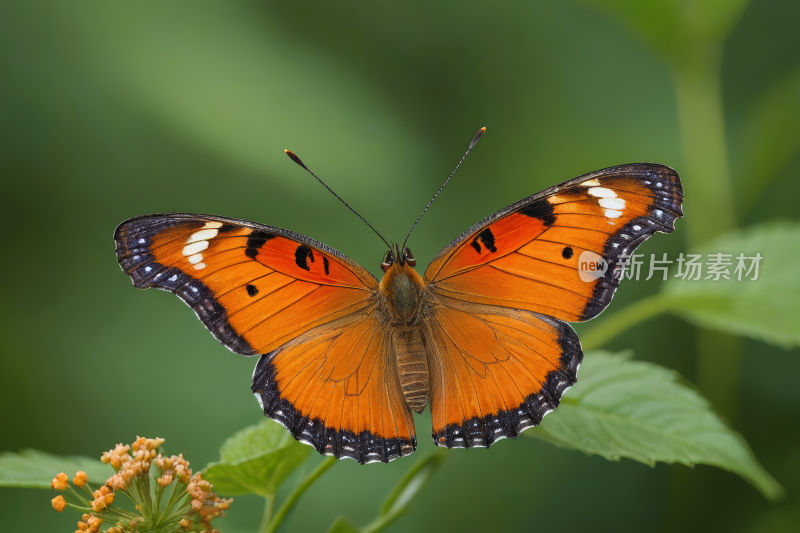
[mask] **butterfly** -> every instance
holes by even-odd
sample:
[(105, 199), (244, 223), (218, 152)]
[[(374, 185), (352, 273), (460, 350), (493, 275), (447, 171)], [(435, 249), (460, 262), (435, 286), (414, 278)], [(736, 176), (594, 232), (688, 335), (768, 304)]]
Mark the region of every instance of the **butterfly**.
[[(360, 463), (385, 462), (414, 453), (417, 443), (412, 411), (419, 413), (430, 404), (433, 443), (444, 448), (487, 447), (537, 425), (558, 406), (564, 392), (575, 383), (583, 355), (578, 337), (569, 323), (592, 319), (608, 306), (620, 281), (619, 270), (633, 251), (655, 232), (670, 233), (682, 211), (683, 187), (676, 171), (660, 164), (630, 164), (607, 168), (563, 182), (503, 208), (463, 232), (435, 257), (422, 275), (416, 271), (416, 259), (406, 244), (389, 246), (380, 264), (383, 275), (380, 281), (362, 266), (325, 244), (289, 230), (221, 216), (180, 213), (155, 214), (131, 218), (115, 228), (117, 260), (136, 288), (171, 291), (189, 305), (217, 340), (236, 354), (259, 357), (252, 378), (252, 391), (265, 414), (287, 428), (295, 439), (336, 458), (352, 458)], [(582, 254), (603, 259), (606, 270), (582, 278)], [(294, 161), (310, 172), (295, 154), (286, 151)], [(486, 128), (474, 137), (471, 150)]]

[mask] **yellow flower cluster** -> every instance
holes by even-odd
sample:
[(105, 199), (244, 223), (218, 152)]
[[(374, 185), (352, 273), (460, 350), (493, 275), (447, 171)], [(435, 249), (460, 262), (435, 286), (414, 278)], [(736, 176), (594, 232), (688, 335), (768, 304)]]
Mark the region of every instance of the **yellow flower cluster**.
[(220, 517), (224, 517), (224, 510), (229, 509), (233, 499), (223, 499), (216, 495), (212, 490), (212, 485), (207, 481), (202, 479), (199, 473), (190, 479), (187, 487), (187, 491), (193, 498), (191, 502), (191, 509), (200, 516), (201, 521), (208, 523), (215, 518)]
[[(52, 488), (59, 491), (70, 490), (80, 501), (79, 505), (69, 503), (60, 494), (50, 501), (56, 511), (61, 512), (68, 506), (79, 510), (83, 513), (76, 532), (99, 532), (104, 521), (114, 521), (115, 525), (107, 529), (104, 533), (137, 533), (147, 531), (157, 533), (164, 533), (178, 531), (220, 533), (210, 525), (213, 519), (224, 517), (224, 511), (229, 509), (233, 500), (221, 498), (213, 492), (211, 484), (198, 473), (193, 475), (188, 461), (181, 454), (168, 457), (158, 452), (165, 439), (150, 439), (139, 437), (130, 445), (119, 444), (113, 449), (102, 453), (101, 461), (112, 466), (115, 472), (99, 489), (93, 491), (89, 486), (87, 474), (82, 471), (76, 472), (72, 483), (91, 497), (83, 497), (70, 486), (66, 473), (59, 473), (50, 484)], [(137, 512), (133, 512), (115, 505), (116, 494), (123, 494), (129, 498)], [(175, 483), (165, 507), (160, 507), (166, 488)], [(151, 497), (150, 471), (156, 483), (155, 498)]]
[(180, 483), (187, 484), (193, 471), (189, 467), (189, 462), (184, 459), (182, 454), (177, 456), (163, 457), (160, 453), (155, 460), (156, 464), (162, 472), (162, 476), (156, 480), (161, 487), (167, 487), (176, 477)]

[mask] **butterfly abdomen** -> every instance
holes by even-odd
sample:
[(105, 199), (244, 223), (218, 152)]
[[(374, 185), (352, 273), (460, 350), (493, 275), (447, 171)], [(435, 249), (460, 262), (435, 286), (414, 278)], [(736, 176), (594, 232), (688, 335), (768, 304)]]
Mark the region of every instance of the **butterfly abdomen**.
[(427, 404), (429, 388), (429, 379), (426, 353), (420, 328), (396, 329), (393, 338), (397, 358), (399, 379), (406, 402), (412, 410), (421, 414)]

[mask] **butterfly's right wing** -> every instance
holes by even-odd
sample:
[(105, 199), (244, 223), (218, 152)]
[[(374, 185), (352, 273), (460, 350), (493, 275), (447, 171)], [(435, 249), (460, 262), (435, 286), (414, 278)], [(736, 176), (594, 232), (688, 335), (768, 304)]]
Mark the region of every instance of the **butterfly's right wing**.
[(433, 443), (441, 447), (452, 448), (488, 447), (502, 438), (513, 438), (526, 429), (537, 426), (545, 416), (559, 405), (563, 393), (577, 381), (577, 372), (583, 357), (579, 339), (570, 325), (547, 316), (528, 311), (461, 301), (440, 296), (423, 325), (428, 354)]

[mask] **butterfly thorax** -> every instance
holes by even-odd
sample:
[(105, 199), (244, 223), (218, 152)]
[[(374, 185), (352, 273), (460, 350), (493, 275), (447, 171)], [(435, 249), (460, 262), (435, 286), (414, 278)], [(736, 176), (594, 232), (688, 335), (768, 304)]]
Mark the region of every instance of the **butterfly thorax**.
[(401, 264), (395, 263), (386, 272), (380, 283), (380, 291), (392, 315), (393, 322), (404, 324), (415, 322), (419, 311), (424, 284), (422, 277), (407, 263)]

